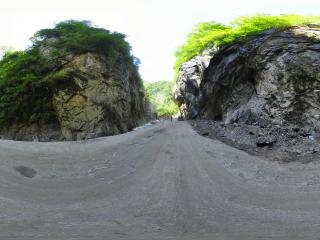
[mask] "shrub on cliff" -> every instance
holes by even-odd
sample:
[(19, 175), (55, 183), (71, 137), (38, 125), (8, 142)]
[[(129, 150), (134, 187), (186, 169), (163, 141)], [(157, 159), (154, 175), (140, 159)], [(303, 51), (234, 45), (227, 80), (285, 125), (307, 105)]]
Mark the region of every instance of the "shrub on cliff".
[(116, 60), (120, 53), (124, 56), (129, 57), (131, 48), (129, 44), (124, 40), (126, 35), (116, 32), (112, 33), (105, 29), (92, 27), (90, 21), (78, 21), (70, 20), (56, 24), (55, 28), (51, 29), (43, 29), (37, 32), (31, 39), (35, 48), (45, 45), (50, 47), (55, 50), (51, 52), (54, 57), (70, 52), (77, 54), (87, 52), (95, 52), (106, 55), (112, 60)]
[(320, 16), (310, 16), (288, 15), (273, 16), (269, 15), (255, 15), (253, 16), (246, 16), (235, 19), (230, 25), (226, 25), (215, 22), (207, 22), (198, 24), (188, 36), (186, 43), (178, 48), (175, 54), (176, 55), (175, 70), (178, 74), (179, 69), (183, 63), (195, 56), (201, 54), (204, 49), (211, 46), (215, 46), (219, 47), (229, 43), (237, 41), (269, 29), (281, 29), (293, 26), (308, 24), (320, 24)]
[(54, 28), (50, 29), (43, 29), (39, 31), (31, 38), (32, 42), (32, 46), (25, 51), (7, 52), (2, 58), (0, 62), (0, 127), (6, 126), (12, 123), (35, 123), (40, 121), (44, 122), (57, 121), (51, 99), (58, 85), (71, 79), (78, 72), (67, 72), (62, 74), (59, 70), (69, 61), (70, 56), (88, 52), (94, 52), (105, 56), (109, 62), (113, 63), (119, 60), (135, 61), (130, 52), (130, 45), (125, 40), (125, 35), (115, 32), (111, 32), (105, 29), (93, 27), (90, 22), (69, 20), (56, 24)]

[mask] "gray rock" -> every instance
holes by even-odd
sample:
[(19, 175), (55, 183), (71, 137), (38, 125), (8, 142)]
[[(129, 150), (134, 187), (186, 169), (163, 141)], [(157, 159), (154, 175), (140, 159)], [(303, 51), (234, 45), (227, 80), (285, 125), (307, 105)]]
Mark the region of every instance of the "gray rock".
[(209, 131), (205, 130), (204, 130), (199, 133), (203, 136), (208, 136), (210, 134)]
[[(186, 118), (204, 117), (229, 123), (236, 122), (257, 125), (264, 127), (271, 125), (309, 126), (314, 129), (320, 129), (320, 122), (319, 118), (320, 112), (320, 59), (319, 42), (314, 39), (320, 39), (320, 26), (296, 27), (279, 31), (274, 30), (264, 32), (241, 43), (235, 43), (224, 46), (218, 51), (214, 53), (207, 68), (197, 57), (182, 65), (174, 92), (174, 96), (179, 105), (181, 111)], [(313, 38), (309, 37), (312, 32)]]
[(200, 86), (203, 78), (203, 74), (208, 65), (212, 54), (218, 50), (216, 49), (210, 51), (206, 50), (203, 55), (192, 58), (191, 60), (183, 64), (180, 70), (178, 79), (172, 93), (173, 98), (178, 105), (180, 110), (181, 116), (186, 119), (191, 119), (199, 116), (200, 111), (203, 106), (203, 100), (202, 91), (200, 90)]
[(276, 139), (272, 136), (268, 135), (270, 136), (260, 136), (257, 138), (256, 145), (259, 147), (272, 146), (276, 141)]

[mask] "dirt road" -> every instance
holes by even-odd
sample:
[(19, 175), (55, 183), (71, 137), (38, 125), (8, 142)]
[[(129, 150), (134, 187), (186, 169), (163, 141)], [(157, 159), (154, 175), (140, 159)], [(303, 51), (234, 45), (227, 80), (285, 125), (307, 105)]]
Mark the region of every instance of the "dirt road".
[(70, 142), (48, 143), (0, 141), (0, 239), (15, 239), (23, 240), (36, 239), (168, 239), (319, 239), (320, 225), (320, 166), (315, 163), (306, 164), (292, 163), (283, 165), (259, 159), (217, 141), (205, 138), (196, 134), (186, 122), (165, 122), (145, 127), (126, 134), (82, 142)]

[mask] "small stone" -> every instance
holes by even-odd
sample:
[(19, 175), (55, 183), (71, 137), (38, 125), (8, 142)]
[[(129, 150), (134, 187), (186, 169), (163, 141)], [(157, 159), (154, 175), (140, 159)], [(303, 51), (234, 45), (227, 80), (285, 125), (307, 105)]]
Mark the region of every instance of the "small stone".
[(308, 135), (309, 140), (314, 141), (315, 140), (314, 136), (310, 135), (309, 137)]
[(200, 134), (203, 136), (208, 136), (209, 135), (209, 131), (202, 131)]
[(288, 134), (288, 137), (293, 138), (297, 138), (298, 136), (297, 132), (292, 132)]
[(276, 141), (276, 139), (274, 137), (270, 136), (261, 136), (263, 137), (258, 137), (257, 142), (256, 140), (256, 145), (259, 147), (272, 146)]
[(293, 126), (292, 131), (297, 132), (301, 131), (300, 130), (300, 128), (298, 127), (294, 127)]

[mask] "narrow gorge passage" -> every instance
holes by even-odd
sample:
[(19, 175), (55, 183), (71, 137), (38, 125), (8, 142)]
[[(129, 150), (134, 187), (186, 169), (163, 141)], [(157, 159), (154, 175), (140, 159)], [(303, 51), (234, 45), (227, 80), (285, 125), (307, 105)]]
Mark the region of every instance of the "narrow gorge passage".
[(299, 163), (281, 164), (260, 159), (226, 145), (220, 142), (199, 136), (186, 122), (165, 121), (126, 134), (78, 142), (52, 142), (52, 143), (0, 141), (0, 239), (185, 239), (312, 239), (316, 239), (320, 225), (320, 210), (319, 206), (320, 190), (319, 163), (303, 164)]

